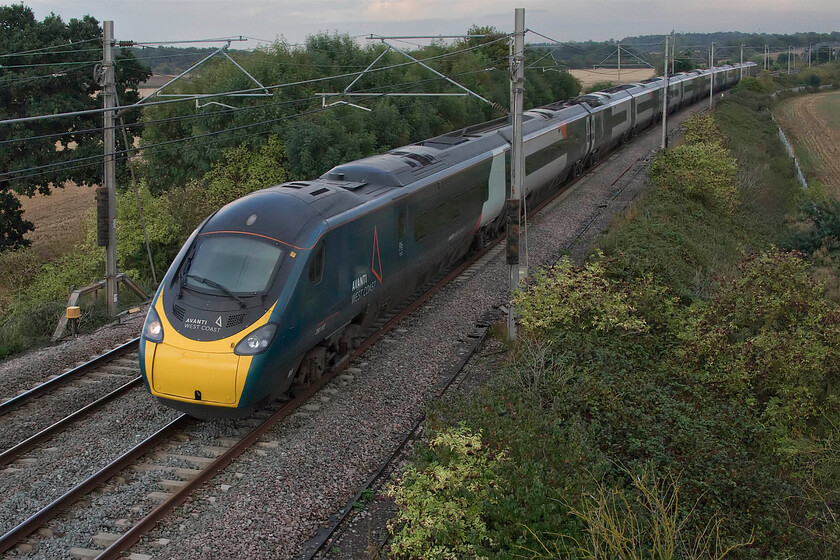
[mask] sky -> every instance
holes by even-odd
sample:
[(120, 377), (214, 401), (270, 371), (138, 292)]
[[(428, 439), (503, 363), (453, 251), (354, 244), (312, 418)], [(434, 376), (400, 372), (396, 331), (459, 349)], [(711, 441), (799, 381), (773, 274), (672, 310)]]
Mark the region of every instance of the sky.
[[(603, 40), (651, 34), (728, 31), (759, 33), (829, 32), (840, 31), (840, 0), (421, 0), (23, 0), (39, 21), (52, 12), (65, 20), (90, 15), (101, 21), (113, 19), (116, 39), (140, 42), (177, 41), (239, 36), (252, 38), (246, 43), (233, 43), (231, 48), (248, 48), (280, 39), (293, 44), (303, 42), (308, 35), (324, 32), (336, 32), (363, 37), (372, 34), (388, 36), (464, 34), (472, 25), (493, 26), (504, 32), (513, 32), (515, 7), (525, 8), (526, 28), (559, 41)], [(541, 38), (531, 33), (525, 41), (540, 42)], [(22, 3), (18, 0), (0, 0), (3, 4)]]

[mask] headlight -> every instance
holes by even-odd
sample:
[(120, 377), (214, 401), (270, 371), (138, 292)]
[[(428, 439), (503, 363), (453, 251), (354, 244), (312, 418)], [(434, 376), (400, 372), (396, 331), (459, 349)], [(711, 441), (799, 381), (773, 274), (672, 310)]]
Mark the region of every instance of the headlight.
[(143, 329), (142, 337), (146, 340), (155, 343), (159, 343), (163, 341), (164, 335), (162, 324), (158, 315), (154, 308), (150, 307)]
[(273, 338), (277, 329), (277, 325), (269, 323), (253, 331), (240, 341), (233, 350), (236, 355), (254, 355), (262, 353), (267, 349)]

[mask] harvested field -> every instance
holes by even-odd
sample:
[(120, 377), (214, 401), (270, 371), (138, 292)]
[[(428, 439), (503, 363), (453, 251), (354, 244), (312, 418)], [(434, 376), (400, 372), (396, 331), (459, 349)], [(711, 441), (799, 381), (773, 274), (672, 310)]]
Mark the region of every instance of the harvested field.
[(570, 70), (570, 73), (581, 82), (584, 88), (596, 83), (603, 82), (611, 82), (615, 84), (619, 84), (636, 82), (655, 76), (654, 70), (649, 68), (632, 68), (622, 69), (620, 73), (614, 68), (596, 68), (594, 69), (576, 69)]
[(840, 92), (827, 92), (799, 97), (788, 100), (777, 109), (776, 116), (792, 143), (808, 180), (816, 179), (822, 183), (836, 198), (840, 199)]
[(32, 241), (32, 248), (42, 259), (51, 260), (68, 251), (84, 237), (84, 221), (88, 211), (95, 206), (95, 187), (79, 187), (71, 182), (67, 182), (65, 188), (54, 189), (48, 197), (38, 194), (31, 198), (19, 197), (24, 211), (24, 217), (35, 225), (35, 231), (25, 236)]

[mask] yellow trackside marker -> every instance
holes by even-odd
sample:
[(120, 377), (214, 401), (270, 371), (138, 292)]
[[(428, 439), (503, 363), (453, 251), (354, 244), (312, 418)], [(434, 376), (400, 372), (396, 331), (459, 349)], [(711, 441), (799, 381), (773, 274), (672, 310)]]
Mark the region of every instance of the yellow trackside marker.
[(292, 251), (290, 253), (290, 257), (294, 258), (295, 256), (296, 258), (296, 252)]

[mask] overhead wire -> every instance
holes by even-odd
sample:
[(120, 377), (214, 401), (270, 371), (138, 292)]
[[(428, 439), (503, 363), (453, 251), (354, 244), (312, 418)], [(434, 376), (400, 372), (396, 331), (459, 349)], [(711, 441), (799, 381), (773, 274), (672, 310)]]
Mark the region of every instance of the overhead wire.
[[(129, 147), (114, 152), (114, 157), (118, 159), (126, 159), (131, 152), (151, 150), (162, 147), (179, 143), (237, 131), (299, 117), (330, 109), (326, 107), (321, 107), (316, 109), (270, 119), (192, 136), (145, 145), (139, 148)], [(11, 181), (25, 179), (52, 173), (54, 169), (58, 167), (68, 170), (76, 169), (100, 163), (105, 157), (103, 153), (74, 159), (0, 173), (0, 179), (6, 179)], [(245, 108), (236, 108), (237, 111), (247, 109), (265, 109), (269, 107), (306, 102), (321, 98), (318, 96), (313, 96), (302, 100), (292, 100), (276, 104), (252, 106)], [(396, 85), (414, 86), (437, 81), (441, 81), (446, 78), (437, 77), (426, 80), (405, 83)], [(489, 71), (493, 68), (484, 68), (479, 70), (467, 71), (452, 75), (456, 77)], [(194, 118), (207, 115), (190, 115), (166, 119), (162, 121), (180, 120), (186, 118)], [(149, 124), (145, 122), (123, 125), (127, 128)], [(360, 90), (360, 92), (376, 90), (380, 86), (367, 90)], [(234, 112), (230, 110), (217, 112), (222, 113)], [(7, 140), (0, 143), (8, 143), (16, 140)], [(383, 91), (383, 96), (389, 93)], [(224, 141), (231, 141), (229, 137)]]
[[(76, 42), (67, 42), (40, 48), (17, 52), (15, 53), (0, 54), (0, 57), (14, 57), (40, 53), (41, 54), (50, 54), (48, 53), (43, 53), (43, 51), (64, 46), (76, 45), (95, 41), (98, 42), (102, 40), (99, 38), (93, 38), (91, 39), (83, 40)], [(70, 51), (57, 51), (60, 52), (73, 52), (72, 50)]]
[(30, 76), (6, 79), (0, 79), (0, 86), (4, 86), (5, 84), (22, 83), (41, 79), (63, 77), (69, 73), (78, 71), (87, 68), (91, 68), (95, 65), (87, 63), (83, 63), (74, 68), (66, 69), (59, 72), (54, 72), (49, 74), (36, 76)]
[[(284, 106), (310, 102), (319, 100), (323, 96), (310, 96), (291, 100), (219, 110), (212, 113), (198, 113), (145, 121), (139, 121), (122, 125), (116, 125), (112, 128), (116, 130), (133, 128), (156, 124), (162, 124), (194, 119), (205, 118), (210, 115), (227, 115), (238, 112), (277, 108)], [(37, 140), (105, 131), (106, 127), (91, 128), (60, 132), (35, 136), (0, 140), (0, 145)], [(428, 83), (445, 81), (441, 76), (429, 79), (375, 87), (357, 90), (356, 93), (373, 92), (382, 87), (389, 87), (393, 89), (397, 89), (403, 86), (415, 86), (424, 85)], [(451, 78), (489, 71), (485, 68), (480, 70), (459, 72), (448, 76)], [(503, 59), (497, 59), (490, 64), (496, 64)]]
[[(262, 87), (249, 88), (225, 92), (206, 94), (185, 94), (186, 99), (178, 99), (155, 101), (111, 108), (101, 108), (46, 115), (0, 120), (0, 125), (58, 118), (67, 118), (77, 116), (102, 113), (113, 110), (120, 111), (134, 109), (140, 107), (152, 106), (182, 102), (186, 100), (206, 99), (246, 93), (263, 92), (267, 90), (273, 90), (334, 80), (355, 76), (359, 72), (350, 72), (336, 75)], [(444, 53), (423, 59), (419, 59), (419, 62), (426, 62), (472, 51), (508, 38), (505, 36), (483, 44), (448, 53)], [(379, 72), (411, 65), (417, 64), (417, 61), (409, 61), (383, 67), (373, 68), (366, 72)]]

